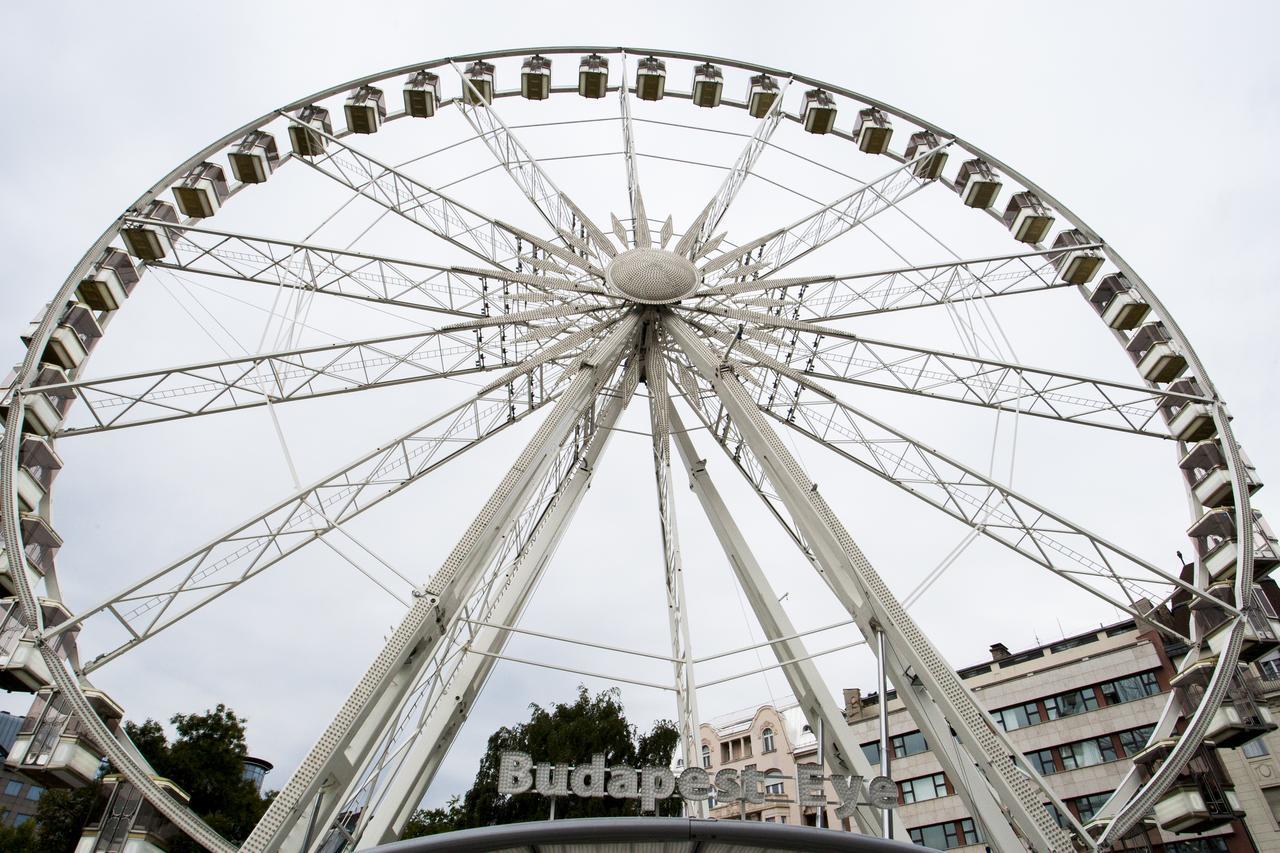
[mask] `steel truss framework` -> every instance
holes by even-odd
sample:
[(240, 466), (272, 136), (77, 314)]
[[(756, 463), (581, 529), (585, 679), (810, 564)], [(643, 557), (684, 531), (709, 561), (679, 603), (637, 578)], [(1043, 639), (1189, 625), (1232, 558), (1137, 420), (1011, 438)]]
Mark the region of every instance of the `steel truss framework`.
[[(105, 754), (160, 812), (211, 852), (234, 849), (158, 787), (141, 756), (100, 719), (86, 697), (87, 676), (502, 431), (542, 410), (536, 431), (438, 571), (416, 589), (403, 620), (240, 850), (311, 853), (368, 847), (397, 838), (427, 790), (513, 632), (518, 622), (581, 501), (618, 421), (642, 381), (647, 392), (670, 648), (664, 656), (582, 641), (585, 645), (664, 660), (673, 667), (670, 685), (619, 678), (674, 693), (683, 761), (699, 762), (697, 688), (671, 475), (673, 440), (695, 495), (833, 771), (873, 777), (797, 630), (782, 607), (677, 410), (686, 407), (776, 518), (867, 640), (884, 639), (880, 663), (994, 849), (1109, 849), (1136, 827), (1195, 754), (1234, 676), (1253, 597), (1254, 560), (1280, 561), (1250, 505), (1250, 481), (1222, 403), (1189, 344), (1153, 293), (1113, 249), (1040, 187), (979, 148), (888, 104), (802, 76), (728, 60), (711, 60), (735, 71), (784, 79), (713, 196), (679, 234), (670, 251), (697, 268), (698, 290), (677, 305), (642, 306), (608, 283), (606, 269), (630, 250), (667, 246), (677, 235), (671, 218), (653, 232), (641, 187), (627, 58), (652, 54), (674, 62), (706, 61), (705, 56), (635, 49), (571, 47), (460, 57), (397, 69), (321, 92), (242, 127), (193, 157), (143, 197), (91, 247), (30, 335), (31, 345), (8, 391), (0, 454), (4, 552), (25, 553), (17, 493), (23, 435), (50, 400), (59, 406), (53, 439), (429, 380), (481, 375), (479, 392), (57, 625), (44, 625), (40, 596), (61, 597), (56, 569), (9, 559), (11, 585), (52, 681)], [(1183, 665), (1212, 659), (1214, 668), (1197, 704), (1175, 689), (1153, 739), (1182, 733), (1168, 760), (1147, 777), (1135, 770), (1086, 832), (988, 716), (865, 557), (839, 516), (782, 441), (776, 422), (1027, 559), (1193, 648)], [(1117, 381), (864, 337), (832, 325), (848, 319), (1067, 287), (1064, 250), (1037, 245), (1007, 254), (877, 271), (786, 277), (780, 271), (935, 186), (956, 188), (925, 167), (959, 151), (985, 161), (1050, 207), (1083, 237), (1071, 250), (1104, 257), (1156, 316), (1199, 385)], [(1239, 549), (1230, 602), (1209, 595), (1204, 567), (1189, 582), (843, 400), (832, 388), (852, 384), (1176, 442), (1172, 413), (1191, 405), (1208, 412), (1232, 485)], [(64, 381), (48, 381), (41, 364), (64, 319), (61, 311), (124, 226), (160, 234), (170, 250), (147, 267), (454, 319), (423, 331), (93, 378), (78, 364)], [(285, 156), (477, 258), (477, 267), (432, 264), (144, 216), (158, 193), (253, 130), (311, 133), (323, 150)], [(611, 55), (624, 66), (617, 92), (631, 228), (613, 215), (609, 235), (558, 186), (502, 116), (501, 100), (518, 92), (481, 92), (465, 64), (533, 53)], [(298, 111), (354, 88), (433, 68), (456, 71), (458, 94), (436, 106), (457, 109), (489, 156), (547, 223), (543, 235), (516, 227), (369, 155), (345, 133), (319, 129)], [(784, 122), (803, 120), (784, 100), (790, 83), (827, 91), (934, 135), (914, 156), (887, 151), (894, 165), (790, 224), (737, 244), (726, 240), (721, 224)], [(1226, 643), (1211, 653), (1195, 625), (1184, 635), (1162, 610), (1177, 595), (1223, 611), (1231, 625)], [(118, 639), (88, 662), (58, 656), (54, 639), (91, 626), (109, 625)], [(862, 832), (881, 832), (882, 816), (864, 798), (855, 820)], [(1068, 817), (1063, 828), (1043, 806), (1048, 801)], [(892, 813), (883, 824), (906, 834)], [(104, 329), (115, 309), (97, 313)]]

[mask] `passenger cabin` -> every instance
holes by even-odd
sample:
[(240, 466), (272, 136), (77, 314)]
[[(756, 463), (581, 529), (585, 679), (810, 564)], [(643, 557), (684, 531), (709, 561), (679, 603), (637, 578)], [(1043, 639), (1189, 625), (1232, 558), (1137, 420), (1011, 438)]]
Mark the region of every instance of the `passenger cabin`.
[(524, 60), (521, 70), (521, 93), (524, 98), (530, 100), (544, 100), (550, 97), (551, 91), (551, 73), (552, 63), (550, 59), (539, 55), (535, 55)]
[[(129, 255), (145, 261), (154, 261), (163, 259), (173, 250), (168, 231), (164, 226), (138, 223), (128, 223), (120, 228), (120, 234)], [(153, 200), (146, 205), (139, 214), (141, 218), (152, 220), (158, 223), (171, 223), (176, 225), (179, 221), (177, 213), (171, 204), (158, 200)]]
[[(1251, 603), (1244, 610), (1246, 616), (1240, 651), (1240, 661), (1247, 663), (1255, 661), (1280, 647), (1280, 619), (1277, 615), (1277, 603), (1268, 596), (1260, 584), (1253, 584)], [(1211, 655), (1221, 655), (1230, 641), (1235, 619), (1225, 610), (1210, 606), (1202, 606), (1197, 614), (1202, 639)], [(1234, 582), (1225, 581), (1209, 587), (1210, 594), (1226, 602), (1234, 602)], [(1274, 582), (1268, 581), (1274, 596), (1275, 590)]]
[(1134, 333), (1126, 347), (1139, 372), (1147, 381), (1164, 383), (1174, 380), (1186, 370), (1187, 363), (1185, 358), (1170, 339), (1161, 322), (1153, 322), (1142, 326)]
[(246, 184), (265, 183), (279, 163), (279, 154), (274, 136), (262, 131), (251, 131), (228, 155), (228, 159), (234, 179)]
[(465, 82), (463, 88), (464, 100), (467, 104), (476, 105), (492, 103), (495, 84), (495, 66), (480, 59), (468, 65), (464, 73)]
[(228, 188), (223, 169), (216, 164), (205, 162), (193, 168), (172, 191), (180, 213), (188, 217), (197, 218), (205, 218), (213, 216), (218, 211), (228, 195)]
[(50, 492), (53, 483), (63, 464), (50, 442), (41, 436), (26, 434), (19, 445), (17, 475), (14, 479), (20, 513), (36, 513)]
[(1018, 241), (1029, 244), (1036, 244), (1044, 240), (1054, 222), (1054, 217), (1050, 208), (1041, 201), (1035, 193), (1028, 191), (1012, 194), (1001, 220)]
[(596, 99), (604, 98), (607, 94), (608, 80), (608, 60), (597, 54), (592, 54), (580, 60), (578, 90), (580, 95), (585, 98)]
[[(1179, 464), (1198, 503), (1208, 508), (1229, 506), (1234, 504), (1234, 488), (1222, 448), (1217, 440), (1202, 440), (1193, 445), (1184, 456)], [(1256, 469), (1240, 454), (1245, 468), (1245, 477), (1250, 494), (1255, 493), (1263, 484), (1257, 480)]]
[[(80, 366), (102, 336), (102, 329), (90, 308), (79, 301), (69, 300), (65, 305), (62, 314), (50, 336), (41, 357), (41, 361), (55, 365), (67, 371), (73, 370)], [(20, 337), (25, 346), (31, 346), (41, 321), (39, 317), (30, 324), (26, 333)]]
[(766, 74), (753, 75), (749, 81), (748, 91), (746, 100), (749, 114), (756, 118), (762, 118), (768, 115), (780, 93), (779, 85), (774, 77)]
[(1090, 301), (1107, 325), (1116, 330), (1126, 331), (1135, 328), (1145, 320), (1150, 310), (1149, 304), (1133, 289), (1124, 273), (1112, 273), (1103, 277), (1090, 296)]
[(1212, 748), (1202, 746), (1176, 781), (1155, 804), (1154, 814), (1157, 824), (1166, 831), (1177, 833), (1202, 833), (1244, 817), (1238, 797)]
[(837, 110), (834, 98), (831, 94), (821, 89), (814, 89), (805, 93), (802, 117), (804, 129), (808, 132), (816, 134), (827, 134), (834, 128)]
[(77, 287), (76, 295), (79, 301), (95, 311), (114, 311), (121, 307), (140, 278), (133, 263), (124, 251), (108, 247)]
[[(46, 391), (26, 392), (20, 397), (23, 408), (22, 429), (24, 433), (42, 436), (50, 436), (56, 432), (74, 400), (74, 392), (67, 389), (53, 389)], [(41, 366), (32, 387), (54, 386), (66, 383), (68, 378), (61, 369), (51, 364), (46, 363)], [(0, 418), (7, 418), (11, 400), (0, 405)]]
[[(939, 178), (948, 158), (948, 152), (934, 150), (940, 147), (941, 143), (937, 135), (930, 131), (920, 131), (910, 135), (904, 158), (909, 162), (921, 157), (912, 168), (916, 177), (928, 180), (935, 180)], [(926, 156), (921, 156), (931, 151), (935, 152)]]
[(860, 150), (865, 153), (876, 154), (884, 154), (888, 149), (893, 131), (891, 123), (881, 110), (873, 108), (868, 108), (859, 111), (853, 134)]
[(1094, 277), (1104, 260), (1103, 254), (1096, 248), (1074, 248), (1090, 246), (1091, 242), (1076, 228), (1060, 232), (1053, 244), (1054, 249), (1068, 250), (1052, 256), (1053, 262), (1065, 282), (1075, 285), (1087, 284)]
[(1002, 187), (1002, 183), (990, 165), (980, 159), (973, 159), (962, 164), (955, 179), (955, 189), (966, 206), (985, 210), (991, 207)]
[[(6, 762), (6, 766), (45, 784), (79, 787), (97, 778), (101, 762), (101, 752), (89, 737), (86, 729), (65, 695), (51, 690), (40, 690), (30, 711), (23, 721)], [(123, 710), (101, 691), (87, 688), (84, 692), (92, 708), (111, 729), (117, 728), (123, 716)]]
[[(1250, 674), (1247, 665), (1238, 664), (1236, 673), (1232, 676), (1221, 705), (1211, 718), (1204, 740), (1221, 749), (1235, 749), (1260, 736), (1276, 729), (1274, 716), (1268, 707), (1257, 679)], [(1192, 706), (1199, 706), (1218, 662), (1216, 655), (1201, 659), (1178, 675), (1174, 680)]]
[(379, 130), (387, 114), (383, 89), (366, 85), (360, 87), (348, 97), (344, 105), (344, 110), (348, 131), (359, 134), (372, 134)]
[(312, 104), (301, 109), (296, 116), (296, 121), (289, 126), (289, 133), (292, 149), (295, 155), (306, 157), (320, 156), (326, 149), (328, 141), (327, 136), (332, 135), (332, 127), (327, 109)]
[[(1239, 554), (1237, 529), (1234, 510), (1229, 508), (1210, 508), (1188, 528), (1187, 535), (1195, 540), (1200, 561), (1212, 582), (1225, 582), (1234, 578)], [(1259, 579), (1280, 564), (1280, 548), (1272, 531), (1259, 512), (1254, 511), (1254, 576)]]
[(720, 106), (723, 88), (723, 74), (720, 68), (710, 63), (704, 63), (694, 68), (692, 87), (692, 100), (695, 105), (706, 108), (712, 108)]
[(659, 101), (665, 96), (666, 69), (665, 62), (652, 56), (638, 60), (636, 76), (635, 94), (638, 99), (648, 101)]
[(403, 91), (403, 96), (405, 112), (409, 117), (426, 118), (434, 116), (439, 102), (439, 75), (424, 70), (416, 73), (406, 81)]
[[(88, 853), (162, 853), (174, 849), (175, 843), (185, 838), (184, 834), (146, 799), (136, 787), (121, 775), (113, 773), (104, 776), (96, 799), (82, 832), (81, 840), (76, 849)], [(151, 779), (168, 794), (183, 805), (189, 804), (189, 795), (169, 779), (152, 775)]]
[[(37, 644), (35, 636), (23, 618), (20, 604), (16, 598), (0, 599), (0, 687), (8, 691), (32, 693), (53, 688), (53, 680), (46, 661)], [(52, 599), (40, 598), (43, 623), (47, 628), (56, 627), (71, 618), (71, 614), (62, 603)], [(72, 629), (57, 635), (52, 642), (52, 649), (64, 660), (74, 646), (77, 629)]]
[[(1216, 434), (1212, 404), (1178, 397), (1165, 397), (1160, 406), (1166, 418), (1171, 433), (1178, 441), (1193, 442), (1210, 438)], [(1206, 396), (1198, 381), (1193, 377), (1185, 377), (1169, 384), (1167, 390), (1175, 394), (1202, 397)]]

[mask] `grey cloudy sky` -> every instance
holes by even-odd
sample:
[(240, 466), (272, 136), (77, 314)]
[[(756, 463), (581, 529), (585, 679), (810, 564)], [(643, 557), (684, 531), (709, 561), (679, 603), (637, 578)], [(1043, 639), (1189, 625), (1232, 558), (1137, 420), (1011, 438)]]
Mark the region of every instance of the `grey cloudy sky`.
[[(803, 7), (758, 2), (340, 4), (301, 2), (7, 4), (0, 15), (10, 39), (0, 63), (9, 96), (0, 147), (1, 213), (9, 258), (0, 281), (1, 357), (19, 359), (18, 335), (105, 226), (175, 163), (254, 116), (345, 79), (440, 56), (527, 45), (622, 43), (729, 56), (790, 69), (872, 95), (952, 130), (1015, 165), (1080, 214), (1143, 274), (1187, 332), (1235, 416), (1236, 432), (1266, 481), (1280, 468), (1271, 422), (1279, 414), (1275, 328), (1280, 306), (1271, 256), (1277, 224), (1277, 103), (1276, 6), (1266, 3), (830, 3)], [(330, 555), (312, 550), (94, 676), (138, 720), (227, 702), (249, 717), (252, 748), (278, 763), (272, 782), (280, 786), (396, 620), (396, 605)], [(72, 611), (289, 492), (290, 480), (265, 414), (259, 412), (64, 442), (56, 521), (68, 544), (59, 563)], [(666, 646), (647, 438), (620, 433), (525, 624), (660, 651)], [(1026, 423), (1016, 461), (1018, 484), (1169, 567), (1185, 513), (1169, 450)], [(981, 658), (990, 642), (1027, 645), (1115, 617), (1023, 574), (995, 547), (977, 543), (914, 611), (958, 667)], [(530, 430), (516, 429), (459, 463), (412, 499), (354, 527), (388, 561), (422, 579), (436, 566)], [(807, 449), (801, 454), (881, 570), (903, 594), (963, 537), (963, 531)], [(461, 397), (468, 385), (387, 391), (367, 408), (346, 398), (299, 404), (280, 413), (305, 481)], [(92, 368), (100, 374), (219, 356), (217, 348), (164, 291), (141, 289), (106, 340)], [(580, 678), (501, 664), (428, 797), (434, 803), (466, 788), (488, 732), (523, 715), (525, 705), (567, 699)], [(752, 635), (727, 571), (676, 472), (697, 651), (745, 644)], [(1009, 335), (1040, 363), (1129, 379), (1097, 328), (1078, 332), (1058, 310), (1010, 308)], [(779, 536), (764, 534), (760, 550), (797, 624), (814, 627), (841, 617)], [(893, 411), (931, 441), (982, 462), (992, 421), (895, 402)], [(776, 676), (739, 681), (701, 695), (704, 718), (785, 694), (785, 681)], [(272, 235), (302, 236), (322, 217), (264, 199), (262, 213), (228, 212)], [(646, 170), (651, 214), (698, 209), (706, 192), (683, 192), (679, 173)], [(870, 656), (856, 650), (822, 659), (830, 687), (869, 686)], [(316, 304), (308, 322), (327, 331), (363, 336), (389, 327)], [(603, 670), (617, 661), (520, 639), (511, 652)], [(638, 723), (675, 713), (668, 695), (628, 688), (623, 694)], [(889, 328), (916, 343), (958, 348), (950, 328), (923, 319)], [(211, 296), (198, 305), (223, 306), (234, 338), (256, 346), (262, 319)], [(829, 198), (839, 189), (779, 162), (774, 176)], [(393, 227), (394, 254), (431, 260), (433, 247)], [(738, 491), (745, 527), (764, 530), (769, 520)], [(759, 665), (749, 654), (708, 673), (712, 677)], [(25, 711), (26, 697), (0, 694), (0, 708)], [(632, 406), (625, 427), (645, 429), (644, 407)], [(847, 642), (853, 634), (833, 631), (813, 648)], [(1264, 491), (1257, 504), (1276, 521), (1275, 501)], [(706, 153), (728, 163), (737, 143)], [(282, 172), (282, 189), (313, 192)], [(536, 139), (549, 150), (580, 140)], [(640, 677), (666, 678), (657, 664)]]

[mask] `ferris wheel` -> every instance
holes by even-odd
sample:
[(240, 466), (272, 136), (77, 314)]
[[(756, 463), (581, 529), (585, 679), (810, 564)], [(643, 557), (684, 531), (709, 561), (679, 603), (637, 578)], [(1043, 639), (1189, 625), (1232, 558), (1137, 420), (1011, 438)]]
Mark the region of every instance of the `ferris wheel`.
[[(89, 249), (24, 337), (28, 349), (4, 396), (0, 677), (37, 698), (12, 755), (34, 770), (68, 782), (95, 771), (100, 754), (163, 816), (211, 851), (234, 850), (156, 778), (120, 731), (124, 710), (92, 683), (93, 673), (206, 607), (226, 606), (262, 573), (523, 420), (538, 424), (515, 459), (490, 460), (502, 477), (441, 566), (413, 593), (402, 620), (240, 850), (354, 850), (396, 839), (423, 797), (533, 594), (628, 404), (648, 406), (680, 746), (687, 767), (699, 765), (698, 704), (671, 467), (681, 465), (807, 720), (822, 735), (827, 764), (868, 779), (875, 776), (774, 589), (701, 454), (718, 454), (760, 501), (876, 652), (900, 699), (930, 744), (956, 743), (936, 755), (995, 850), (1108, 850), (1138, 826), (1195, 761), (1247, 724), (1221, 710), (1249, 699), (1242, 666), (1279, 645), (1280, 625), (1254, 583), (1280, 562), (1276, 539), (1250, 503), (1260, 481), (1233, 436), (1227, 410), (1189, 342), (1154, 293), (1115, 250), (1045, 189), (968, 141), (889, 104), (801, 74), (690, 53), (584, 46), (501, 51), (413, 64), (325, 89), (245, 124), (192, 156), (132, 203)], [(804, 437), (839, 478), (871, 475), (917, 501), (923, 521), (949, 519), (1059, 581), (1139, 620), (1186, 650), (1145, 755), (1087, 827), (1074, 821), (1034, 768), (986, 712), (860, 547), (852, 511), (820, 490), (792, 440)], [(370, 450), (152, 572), (122, 579), (117, 592), (82, 608), (64, 601), (51, 501), (60, 441), (242, 410), (468, 375), (480, 386), (400, 436), (369, 435)], [(1021, 493), (984, 466), (935, 448), (853, 398), (866, 389), (1170, 446), (1171, 483), (1187, 492), (1194, 557), (1181, 573), (1055, 508), (1054, 495)], [(295, 331), (316, 299), (425, 320), (429, 328), (368, 335), (348, 331), (334, 344), (274, 348), (179, 366), (94, 376), (87, 364), (115, 317), (151, 295), (144, 279), (231, 281), (292, 302)], [(1055, 328), (1092, 325), (1114, 341), (1115, 379), (1025, 363), (1011, 353), (989, 307), (1074, 291), (1081, 309), (1054, 317)], [(303, 190), (304, 181), (329, 186), (381, 211), (377, 229), (400, 229), (379, 243), (373, 226), (343, 249), (284, 236), (274, 208), (257, 230), (223, 228), (219, 213)], [(669, 181), (655, 193), (639, 137), (660, 127), (730, 139), (737, 155), (724, 163), (685, 163), (712, 177), (705, 197)], [(958, 324), (971, 348), (867, 336), (870, 322), (931, 314)], [(429, 142), (446, 121), (465, 128), (473, 170), (444, 185), (416, 167), (462, 147)], [(821, 198), (764, 178), (762, 161), (786, 151), (827, 175)], [(623, 168), (592, 172), (587, 153), (567, 150), (589, 124), (615, 135)], [(944, 256), (911, 263), (875, 228), (890, 220), (927, 238)], [(870, 234), (899, 264), (825, 266), (832, 251)], [(524, 199), (497, 209), (468, 196), (471, 176), (496, 174)], [(534, 157), (526, 140), (551, 128), (567, 153)], [(860, 832), (880, 834), (883, 814), (866, 804), (855, 819)], [(396, 138), (424, 155), (397, 162), (377, 145)], [(555, 122), (516, 121), (545, 102), (556, 105)], [(755, 183), (787, 202), (745, 201)], [(62, 738), (73, 728), (97, 748)]]

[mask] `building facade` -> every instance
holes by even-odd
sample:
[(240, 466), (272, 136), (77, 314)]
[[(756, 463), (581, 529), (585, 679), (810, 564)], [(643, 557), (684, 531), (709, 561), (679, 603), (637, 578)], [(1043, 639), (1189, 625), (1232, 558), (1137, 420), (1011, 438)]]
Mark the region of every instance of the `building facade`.
[[(1166, 702), (1176, 668), (1170, 660), (1186, 650), (1170, 647), (1150, 627), (1128, 621), (1014, 653), (998, 643), (992, 646), (992, 659), (959, 671), (972, 692), (1044, 778), (1048, 786), (1080, 822), (1087, 825), (1133, 765), (1162, 757), (1159, 744), (1147, 743)], [(1153, 821), (1125, 842), (1129, 848), (1157, 853), (1247, 853), (1280, 849), (1280, 736), (1270, 724), (1260, 724), (1232, 748), (1206, 749), (1195, 759), (1207, 765), (1197, 775), (1221, 795), (1222, 807), (1208, 818), (1158, 828)], [(720, 718), (701, 726), (703, 764), (710, 769), (751, 767), (777, 776), (778, 801), (757, 806), (720, 802), (711, 811), (716, 818), (815, 824), (817, 811), (793, 805), (795, 765), (816, 761), (817, 743), (797, 705), (782, 703)], [(915, 843), (943, 850), (982, 851), (986, 847), (963, 802), (908, 713), (891, 692), (888, 703), (892, 777), (899, 788), (899, 815)], [(844, 690), (845, 716), (873, 769), (880, 766), (878, 696)], [(1248, 685), (1259, 701), (1280, 704), (1280, 657), (1274, 652), (1255, 664)]]
[[(12, 768), (0, 765), (0, 826), (19, 826), (35, 817), (39, 801), (46, 787)], [(24, 718), (0, 710), (0, 762), (7, 758)]]

